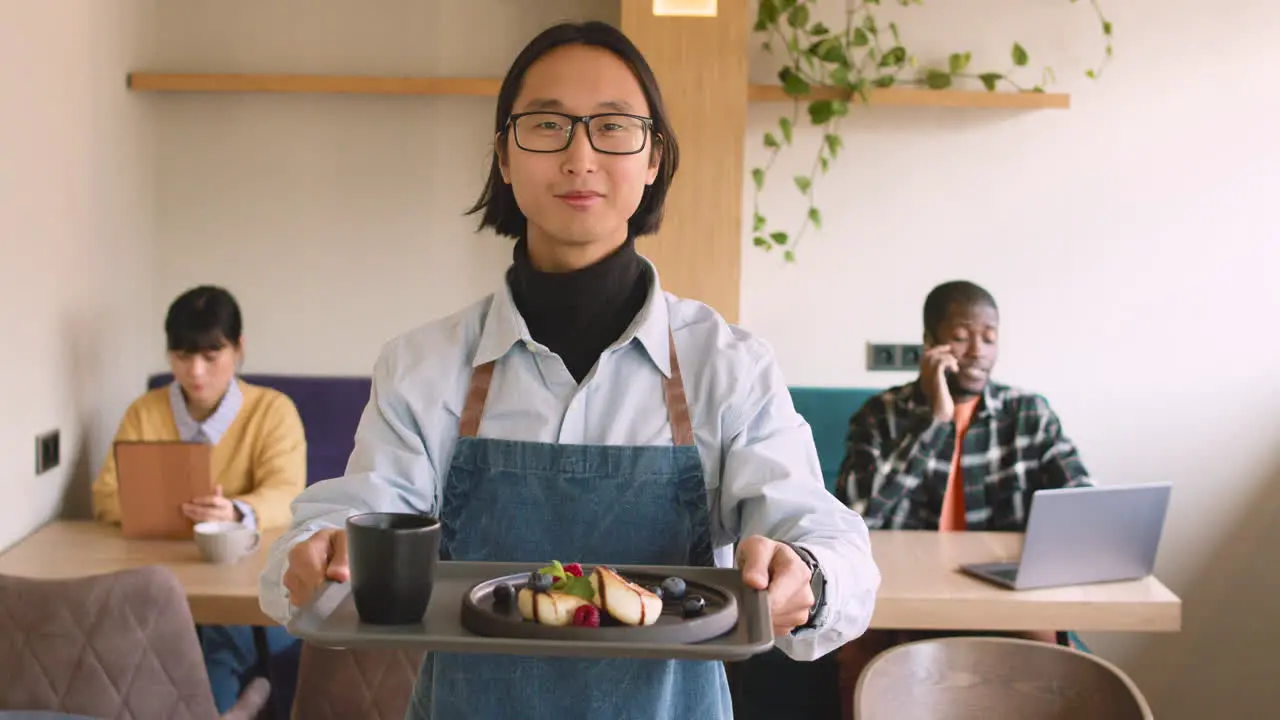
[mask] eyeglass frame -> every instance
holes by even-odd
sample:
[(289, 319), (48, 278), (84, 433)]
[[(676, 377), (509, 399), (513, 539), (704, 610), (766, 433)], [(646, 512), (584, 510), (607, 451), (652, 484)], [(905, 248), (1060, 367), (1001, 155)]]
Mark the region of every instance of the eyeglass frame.
[[(541, 110), (510, 114), (506, 126), (511, 132), (519, 148), (526, 152), (548, 154), (563, 152), (571, 146), (576, 132), (576, 127), (580, 122), (586, 129), (588, 143), (595, 152), (609, 155), (626, 156), (638, 154), (644, 151), (649, 144), (649, 140), (654, 134), (654, 119), (645, 116), (621, 112), (609, 112), (578, 116), (555, 111)], [(626, 117), (641, 121), (645, 131), (644, 141), (637, 150), (630, 152), (619, 152), (602, 150), (595, 145), (590, 130), (590, 123), (593, 119), (613, 116)], [(558, 116), (569, 120), (571, 124), (563, 147), (557, 150), (536, 150), (527, 148), (520, 144), (516, 127), (516, 122), (523, 117), (544, 114)]]

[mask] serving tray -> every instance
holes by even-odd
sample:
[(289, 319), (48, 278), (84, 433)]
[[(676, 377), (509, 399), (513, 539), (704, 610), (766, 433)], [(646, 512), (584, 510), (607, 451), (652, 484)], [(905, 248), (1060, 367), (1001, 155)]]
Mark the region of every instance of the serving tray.
[(492, 591), (499, 582), (518, 584), (537, 566), (525, 563), (439, 561), (436, 566), (434, 590), (421, 622), (404, 625), (371, 625), (360, 621), (348, 583), (327, 583), (310, 604), (299, 609), (287, 626), (290, 633), (316, 645), (339, 648), (385, 647), (422, 649), (445, 652), (586, 657), (739, 661), (767, 651), (774, 645), (767, 593), (744, 586), (738, 569), (697, 567), (610, 566), (622, 575), (643, 584), (657, 584), (665, 577), (676, 576), (685, 580), (689, 593), (700, 594), (709, 602), (706, 614), (687, 620), (680, 617), (676, 603), (668, 603), (657, 624), (639, 627), (624, 626), (592, 628), (542, 626), (494, 609)]

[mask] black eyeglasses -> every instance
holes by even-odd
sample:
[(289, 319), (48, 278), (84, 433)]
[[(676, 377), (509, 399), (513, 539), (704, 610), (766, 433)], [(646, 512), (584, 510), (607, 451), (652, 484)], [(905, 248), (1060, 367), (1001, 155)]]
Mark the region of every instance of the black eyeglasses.
[(653, 123), (651, 118), (632, 114), (612, 113), (578, 116), (554, 112), (527, 112), (512, 114), (507, 125), (513, 129), (516, 145), (526, 151), (540, 153), (556, 153), (564, 150), (571, 144), (577, 124), (581, 122), (587, 130), (588, 139), (593, 149), (602, 153), (616, 155), (627, 155), (639, 153), (645, 148)]

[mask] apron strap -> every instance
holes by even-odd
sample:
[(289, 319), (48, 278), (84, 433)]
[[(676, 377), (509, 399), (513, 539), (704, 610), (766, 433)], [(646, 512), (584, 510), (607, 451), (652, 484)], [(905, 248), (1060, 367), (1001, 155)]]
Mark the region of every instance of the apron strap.
[[(669, 329), (670, 367), (670, 377), (663, 377), (664, 392), (672, 433), (673, 441), (676, 446), (695, 446), (694, 437), (689, 409), (673, 335)], [(459, 437), (476, 438), (484, 411), (496, 361), (489, 361), (474, 369), (460, 420)]]

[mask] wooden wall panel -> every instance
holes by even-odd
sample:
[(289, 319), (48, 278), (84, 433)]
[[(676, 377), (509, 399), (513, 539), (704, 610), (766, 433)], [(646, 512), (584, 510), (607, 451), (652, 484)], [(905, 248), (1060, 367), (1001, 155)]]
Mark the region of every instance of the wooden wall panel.
[(667, 205), (662, 232), (639, 241), (637, 248), (657, 265), (664, 288), (680, 296), (697, 299), (717, 309), (730, 323), (739, 321), (742, 203), (748, 88), (748, 4), (745, 0), (720, 0), (717, 17), (654, 17), (652, 0), (621, 0), (621, 28), (646, 56), (659, 81), (681, 147), (680, 165)]

